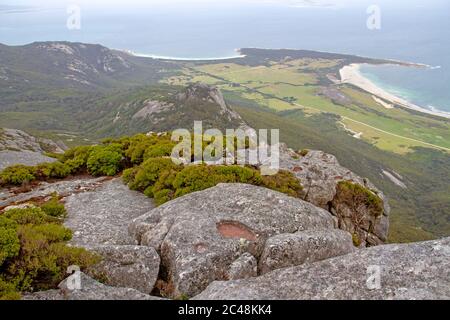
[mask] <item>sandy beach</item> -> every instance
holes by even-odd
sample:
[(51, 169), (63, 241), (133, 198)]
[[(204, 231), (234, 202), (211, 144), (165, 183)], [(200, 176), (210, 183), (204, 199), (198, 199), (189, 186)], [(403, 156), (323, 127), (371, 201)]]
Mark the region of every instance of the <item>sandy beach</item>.
[[(450, 113), (441, 111), (434, 111), (423, 108), (407, 101), (406, 100), (394, 95), (379, 87), (368, 79), (361, 75), (360, 70), (360, 64), (351, 64), (340, 69), (341, 83), (347, 83), (356, 86), (377, 97), (388, 101), (393, 104), (399, 105), (406, 108), (425, 113), (450, 119)], [(383, 104), (385, 107), (387, 106)]]
[(235, 49), (236, 55), (221, 57), (196, 58), (182, 57), (174, 57), (157, 55), (149, 54), (137, 53), (130, 50), (118, 50), (128, 54), (131, 55), (138, 57), (150, 58), (160, 60), (184, 61), (213, 61), (230, 60), (240, 58), (244, 58), (247, 56), (240, 53), (240, 49)]

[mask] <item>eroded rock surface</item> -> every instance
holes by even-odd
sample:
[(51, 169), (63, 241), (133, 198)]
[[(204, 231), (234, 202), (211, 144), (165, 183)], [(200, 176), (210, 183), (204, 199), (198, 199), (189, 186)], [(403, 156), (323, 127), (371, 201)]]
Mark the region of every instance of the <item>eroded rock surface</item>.
[(116, 287), (122, 287), (135, 289), (143, 293), (150, 294), (154, 288), (158, 276), (159, 270), (160, 260), (159, 256), (154, 248), (141, 246), (100, 246), (88, 248), (89, 250), (98, 254), (103, 258), (100, 263), (91, 268), (89, 272), (93, 277), (103, 279), (105, 284)]
[(40, 153), (31, 151), (14, 151), (9, 150), (5, 151), (0, 151), (0, 171), (10, 166), (20, 164), (30, 166), (34, 166), (38, 164), (48, 162), (52, 162), (57, 161), (53, 158), (47, 157)]
[(288, 267), (301, 265), (305, 263), (318, 261), (333, 257), (347, 254), (356, 250), (352, 240), (352, 236), (349, 233), (342, 230), (331, 230), (313, 230), (303, 231), (291, 234), (283, 234), (275, 236), (267, 240), (260, 262), (259, 273), (264, 274), (277, 269)]
[[(339, 300), (350, 299), (397, 299), (401, 300), (406, 299), (450, 299), (450, 238), (440, 240), (420, 243), (399, 245), (386, 245), (365, 249), (346, 255), (310, 264), (277, 270), (260, 277), (242, 280), (223, 282), (214, 282), (202, 293), (193, 299), (197, 300), (269, 300), (286, 299), (290, 300), (327, 299)], [(380, 283), (375, 279), (380, 270)]]
[(28, 134), (20, 130), (12, 129), (6, 129), (0, 128), (0, 171), (6, 168), (6, 167), (19, 164), (33, 166), (45, 162), (55, 162), (54, 158), (47, 157), (43, 153), (47, 151), (50, 152), (54, 152), (58, 153), (63, 152), (63, 148), (49, 139), (39, 139)]
[(42, 183), (26, 192), (16, 193), (16, 189), (6, 190), (2, 192), (6, 195), (4, 196), (0, 195), (0, 208), (16, 204), (21, 204), (34, 199), (50, 196), (52, 193), (56, 193), (62, 197), (67, 197), (74, 194), (92, 191), (102, 186), (107, 179), (105, 178), (80, 178), (78, 179), (61, 181), (53, 183), (42, 182)]
[[(341, 166), (335, 156), (319, 151), (309, 151), (305, 156), (301, 156), (289, 149), (285, 145), (281, 145), (280, 158), (280, 167), (290, 171), (301, 180), (301, 182), (305, 189), (305, 200), (317, 206), (326, 209), (339, 219), (339, 228), (349, 232), (357, 237), (362, 247), (383, 244), (387, 239), (389, 228), (389, 217), (390, 209), (387, 199), (382, 192), (375, 187), (371, 182), (364, 178), (362, 178), (346, 168)], [(365, 206), (357, 206), (351, 207), (341, 202), (337, 195), (338, 184), (343, 181), (348, 181), (362, 186), (379, 197), (383, 201), (384, 209), (381, 215), (375, 217)]]
[(78, 246), (89, 247), (100, 245), (135, 245), (135, 240), (127, 234), (128, 224), (154, 207), (152, 200), (140, 193), (131, 190), (119, 179), (114, 179), (103, 183), (96, 190), (80, 193), (75, 193), (67, 197), (65, 205), (68, 212), (67, 218), (65, 222), (65, 226), (72, 230), (74, 234), (71, 243)]
[[(311, 230), (335, 229), (336, 222), (330, 213), (311, 204), (268, 189), (242, 184), (221, 184), (213, 188), (201, 192), (193, 193), (167, 203), (136, 219), (130, 227), (130, 232), (140, 244), (155, 247), (160, 253), (163, 267), (166, 272), (166, 280), (171, 291), (167, 293), (173, 297), (184, 295), (192, 296), (199, 293), (215, 280), (228, 280), (230, 267), (242, 254), (249, 253), (257, 259), (261, 256), (267, 239), (280, 234)], [(233, 272), (233, 278), (240, 273)]]
[(121, 179), (97, 178), (85, 178), (51, 183), (42, 183), (33, 190), (13, 196), (5, 191), (5, 198), (0, 200), (0, 208), (28, 207), (32, 201), (49, 198), (54, 192), (64, 199), (68, 215), (64, 225), (73, 231), (72, 245), (86, 248), (99, 254), (102, 258), (101, 263), (91, 268), (90, 273), (96, 277), (104, 280), (108, 285), (135, 289), (149, 295), (153, 289), (158, 276), (160, 259), (154, 248), (134, 246), (135, 242), (128, 234), (127, 228), (129, 223), (135, 218), (151, 210), (154, 206), (151, 200), (140, 193), (131, 191), (122, 183)]
[(72, 290), (74, 281), (70, 277), (62, 282), (59, 286), (59, 289), (30, 294), (23, 296), (23, 300), (160, 300), (160, 298), (153, 297), (138, 291), (134, 289), (128, 288), (113, 287), (102, 284), (83, 273), (79, 273), (81, 289)]

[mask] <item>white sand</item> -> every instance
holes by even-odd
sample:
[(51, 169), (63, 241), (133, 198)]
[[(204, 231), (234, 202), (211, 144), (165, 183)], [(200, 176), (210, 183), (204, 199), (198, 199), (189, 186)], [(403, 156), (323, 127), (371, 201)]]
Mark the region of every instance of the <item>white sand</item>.
[(361, 75), (360, 70), (360, 64), (351, 64), (340, 69), (341, 83), (347, 83), (356, 86), (377, 97), (401, 106), (407, 108), (424, 113), (447, 118), (450, 118), (450, 113), (441, 111), (434, 111), (423, 108), (409, 102), (388, 92), (374, 84), (373, 82)]
[(373, 95), (372, 97), (374, 100), (374, 101), (383, 106), (387, 109), (392, 109), (395, 107), (392, 104), (388, 103), (381, 99), (376, 96)]

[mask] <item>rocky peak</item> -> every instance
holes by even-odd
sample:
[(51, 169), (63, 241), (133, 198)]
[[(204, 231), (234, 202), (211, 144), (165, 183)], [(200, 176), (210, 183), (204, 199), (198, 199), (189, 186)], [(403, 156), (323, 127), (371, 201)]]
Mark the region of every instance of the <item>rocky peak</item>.
[(227, 116), (229, 120), (238, 120), (244, 122), (239, 115), (230, 108), (227, 104), (220, 89), (214, 86), (209, 85), (204, 83), (196, 83), (188, 86), (184, 92), (178, 95), (178, 99), (183, 102), (184, 101), (195, 102), (200, 100), (201, 101), (213, 103), (220, 107), (220, 114)]
[(124, 127), (132, 127), (144, 132), (154, 131), (152, 132), (172, 131), (181, 128), (192, 130), (195, 121), (202, 121), (204, 130), (208, 129), (217, 128), (221, 130), (243, 128), (249, 128), (244, 121), (225, 101), (222, 93), (219, 88), (200, 83), (195, 83), (179, 91), (174, 91), (169, 95), (162, 97), (158, 94), (147, 94), (134, 101), (130, 101), (119, 106), (115, 117), (113, 121), (113, 126), (119, 131)]

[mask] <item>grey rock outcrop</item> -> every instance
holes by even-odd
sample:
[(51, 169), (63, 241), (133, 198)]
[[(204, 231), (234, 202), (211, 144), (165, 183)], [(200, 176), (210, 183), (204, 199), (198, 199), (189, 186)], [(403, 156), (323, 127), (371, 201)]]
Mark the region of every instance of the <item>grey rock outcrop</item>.
[(42, 163), (48, 162), (52, 162), (57, 161), (53, 158), (47, 157), (40, 153), (31, 151), (0, 151), (0, 171), (10, 166), (16, 165), (20, 165), (33, 166)]
[(10, 191), (6, 189), (0, 188), (0, 200), (2, 201), (12, 196), (14, 195), (10, 192)]
[(131, 288), (150, 295), (158, 278), (160, 263), (160, 259), (155, 249), (148, 247), (135, 246), (135, 240), (128, 235), (127, 226), (135, 218), (154, 208), (152, 200), (140, 193), (131, 190), (119, 179), (105, 180), (97, 188), (81, 193), (73, 193), (64, 200), (68, 215), (64, 224), (73, 231), (73, 239), (69, 242), (73, 245), (86, 248), (97, 253), (102, 257), (102, 261), (90, 269), (88, 273), (96, 278), (103, 279), (105, 283), (111, 286)]
[(133, 115), (132, 119), (149, 119), (155, 121), (159, 120), (157, 119), (159, 118), (153, 118), (152, 119), (153, 115), (158, 114), (163, 112), (167, 112), (174, 108), (174, 104), (161, 102), (162, 101), (155, 101), (149, 100), (144, 102), (145, 106), (136, 113)]
[(386, 245), (365, 249), (343, 256), (300, 266), (277, 270), (257, 278), (224, 282), (214, 282), (202, 293), (193, 300), (262, 300), (269, 299), (306, 300), (311, 299), (350, 300), (371, 299), (375, 300), (434, 299), (450, 299), (450, 238), (440, 240), (412, 244), (396, 245)]
[(150, 296), (136, 290), (129, 288), (110, 287), (100, 283), (83, 273), (79, 273), (81, 289), (72, 290), (72, 288), (69, 284), (72, 276), (65, 280), (59, 285), (59, 289), (40, 292), (24, 295), (22, 299), (25, 300), (160, 300), (160, 298)]
[[(383, 193), (379, 190), (368, 180), (360, 177), (346, 168), (341, 166), (335, 156), (319, 151), (309, 151), (306, 155), (302, 156), (289, 149), (282, 143), (280, 153), (280, 167), (293, 173), (301, 182), (305, 189), (305, 193), (304, 200), (329, 211), (339, 219), (339, 228), (354, 234), (359, 240), (362, 247), (367, 246), (379, 245), (386, 242), (389, 229), (389, 217), (390, 209), (387, 199)], [(338, 184), (343, 181), (346, 181), (358, 184), (380, 198), (383, 202), (384, 210), (380, 216), (375, 216), (370, 213), (367, 207), (363, 206), (356, 207), (351, 207), (346, 204), (341, 202), (337, 195)]]
[(98, 247), (90, 247), (89, 250), (98, 254), (103, 258), (100, 263), (92, 267), (88, 271), (93, 277), (103, 279), (105, 284), (110, 286), (117, 287), (131, 288), (139, 291), (143, 293), (150, 294), (154, 288), (158, 276), (159, 270), (160, 258), (154, 248), (139, 246), (100, 246)]
[[(152, 246), (160, 252), (162, 266), (166, 271), (166, 280), (169, 288), (173, 288), (167, 294), (173, 297), (184, 295), (193, 296), (199, 293), (215, 280), (228, 280), (230, 266), (244, 253), (249, 253), (258, 259), (261, 255), (267, 239), (276, 235), (307, 230), (335, 229), (335, 221), (330, 213), (311, 204), (268, 189), (242, 184), (220, 184), (216, 187), (203, 191), (190, 194), (165, 204), (136, 219), (130, 226), (130, 232), (141, 245)], [(233, 277), (240, 273), (235, 272)]]
[(337, 230), (320, 230), (304, 231), (291, 234), (282, 234), (271, 238), (267, 240), (265, 247), (260, 260), (259, 269), (260, 273), (264, 274), (277, 269), (301, 265), (305, 263), (309, 263), (347, 254), (356, 250), (353, 243), (351, 235), (347, 232), (335, 229)]
[(9, 129), (3, 128), (5, 129), (0, 129), (0, 151), (8, 150), (21, 151), (27, 151), (34, 152), (43, 153), (44, 151), (39, 143), (38, 139), (20, 130), (13, 129)]
[(28, 134), (20, 130), (12, 129), (4, 129), (0, 128), (0, 171), (6, 168), (6, 167), (19, 164), (32, 166), (46, 162), (54, 162), (56, 159), (48, 157), (43, 154), (45, 152), (63, 152), (63, 149), (59, 145), (48, 139), (39, 139)]
[(107, 179), (103, 178), (81, 178), (79, 179), (70, 180), (51, 183), (43, 182), (27, 192), (19, 193), (15, 193), (15, 189), (6, 190), (0, 193), (0, 208), (12, 205), (23, 204), (34, 199), (43, 198), (48, 197), (55, 193), (64, 198), (75, 194), (93, 191), (102, 186)]
[(127, 226), (135, 219), (155, 207), (152, 200), (138, 192), (132, 191), (122, 183), (121, 179), (112, 179), (114, 180), (104, 182), (99, 187), (94, 190), (81, 193), (75, 193), (65, 198), (68, 215), (64, 225), (72, 230), (74, 234), (71, 244), (84, 247), (90, 247), (98, 245), (134, 245), (136, 241), (128, 235)]

